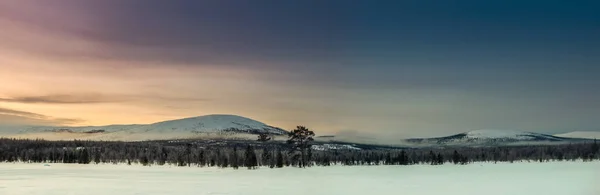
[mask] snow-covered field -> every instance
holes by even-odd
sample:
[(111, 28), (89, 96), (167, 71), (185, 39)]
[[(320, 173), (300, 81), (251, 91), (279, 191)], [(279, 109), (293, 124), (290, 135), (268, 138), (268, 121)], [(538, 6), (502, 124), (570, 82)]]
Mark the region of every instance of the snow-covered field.
[(453, 194), (466, 195), (532, 195), (536, 194), (553, 195), (600, 195), (600, 162), (551, 162), (549, 163), (500, 163), (496, 164), (488, 163), (473, 164), (464, 166), (451, 165), (435, 166), (400, 166), (316, 167), (304, 169), (295, 168), (246, 170), (208, 168), (156, 166), (150, 167), (119, 165), (79, 165), (53, 164), (46, 166), (39, 164), (14, 164), (0, 163), (0, 194), (5, 195), (75, 195), (84, 194), (89, 195), (170, 194), (189, 194), (200, 195), (204, 194), (275, 195), (352, 195), (398, 194), (449, 195)]

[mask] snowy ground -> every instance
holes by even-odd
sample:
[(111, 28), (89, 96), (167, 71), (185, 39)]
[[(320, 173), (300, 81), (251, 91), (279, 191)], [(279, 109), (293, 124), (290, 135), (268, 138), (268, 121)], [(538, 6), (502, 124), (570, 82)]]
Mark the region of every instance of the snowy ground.
[(75, 195), (84, 194), (88, 195), (179, 194), (206, 195), (210, 194), (263, 195), (353, 195), (398, 194), (449, 195), (453, 194), (468, 195), (596, 195), (600, 194), (600, 162), (553, 162), (551, 163), (475, 164), (463, 166), (450, 165), (436, 166), (400, 166), (318, 167), (303, 169), (294, 168), (274, 169), (262, 168), (258, 170), (241, 170), (209, 168), (197, 168), (158, 166), (151, 167), (116, 165), (78, 165), (52, 164), (48, 167), (41, 164), (16, 164), (0, 163), (0, 195), (7, 195)]

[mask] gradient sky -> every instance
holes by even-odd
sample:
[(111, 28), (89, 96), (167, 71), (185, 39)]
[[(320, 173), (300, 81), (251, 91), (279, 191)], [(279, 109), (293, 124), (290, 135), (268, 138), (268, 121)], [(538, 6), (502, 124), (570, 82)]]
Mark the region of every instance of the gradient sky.
[(581, 130), (600, 130), (600, 4), (596, 1), (429, 1), (274, 1), (116, 0), (21, 0), (0, 2), (0, 125), (93, 125), (143, 123), (209, 114), (237, 114), (287, 129), (303, 124), (323, 134), (342, 132), (370, 133), (385, 136), (436, 136), (478, 129), (508, 129), (551, 133)]

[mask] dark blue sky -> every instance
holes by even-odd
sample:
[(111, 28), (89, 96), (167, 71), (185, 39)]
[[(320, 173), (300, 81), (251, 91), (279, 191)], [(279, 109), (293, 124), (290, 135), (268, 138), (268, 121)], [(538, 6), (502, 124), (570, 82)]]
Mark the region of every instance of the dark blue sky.
[[(145, 63), (176, 69), (184, 67), (201, 68), (225, 67), (234, 70), (249, 70), (253, 72), (269, 72), (257, 79), (274, 89), (285, 88), (307, 91), (307, 104), (297, 104), (293, 101), (277, 106), (303, 109), (308, 113), (323, 105), (340, 112), (318, 115), (325, 120), (332, 117), (340, 123), (363, 117), (365, 125), (356, 128), (374, 127), (368, 131), (395, 131), (401, 129), (424, 131), (456, 131), (480, 128), (507, 128), (536, 131), (599, 130), (597, 123), (600, 113), (600, 29), (600, 1), (427, 1), (246, 1), (144, 0), (116, 1), (69, 0), (39, 1), (0, 4), (0, 18), (40, 30), (49, 35), (81, 39), (102, 44), (102, 50), (80, 50), (67, 48), (43, 47), (33, 44), (13, 44), (15, 48), (61, 58), (78, 58), (140, 62), (133, 66), (143, 69)], [(294, 98), (283, 95), (271, 97), (283, 99)], [(266, 117), (276, 123), (280, 119)], [(353, 128), (344, 126), (341, 130)]]
[[(533, 1), (382, 1), (378, 3), (363, 1), (350, 2), (346, 1), (270, 1), (248, 2), (220, 1), (207, 2), (193, 1), (67, 1), (63, 4), (45, 2), (50, 6), (64, 6), (72, 8), (67, 12), (88, 16), (81, 20), (93, 24), (84, 28), (76, 23), (60, 22), (64, 25), (48, 23), (49, 29), (114, 44), (166, 48), (169, 52), (154, 57), (161, 59), (168, 58), (195, 63), (200, 62), (219, 63), (261, 68), (261, 64), (274, 64), (265, 68), (288, 70), (303, 70), (315, 73), (325, 70), (328, 76), (339, 71), (350, 74), (368, 69), (377, 73), (389, 73), (389, 71), (434, 70), (433, 72), (460, 72), (464, 74), (508, 74), (522, 77), (524, 72), (531, 72), (534, 78), (547, 75), (552, 80), (594, 76), (595, 64), (599, 61), (600, 21), (599, 3), (592, 1), (547, 2)], [(153, 59), (144, 53), (116, 51), (106, 51), (102, 57), (115, 57)], [(30, 20), (47, 20), (39, 17)]]

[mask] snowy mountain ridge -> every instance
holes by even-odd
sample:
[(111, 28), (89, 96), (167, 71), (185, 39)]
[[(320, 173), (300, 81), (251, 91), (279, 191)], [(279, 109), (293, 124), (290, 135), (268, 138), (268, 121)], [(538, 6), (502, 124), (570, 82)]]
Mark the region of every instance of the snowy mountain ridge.
[(204, 116), (194, 117), (160, 122), (144, 126), (140, 128), (133, 129), (138, 132), (160, 132), (183, 131), (187, 131), (195, 133), (220, 132), (226, 131), (229, 132), (250, 133), (255, 134), (260, 133), (275, 134), (279, 135), (287, 133), (286, 131), (275, 127), (269, 126), (261, 122), (251, 119), (239, 116), (231, 115), (206, 115)]
[(568, 138), (590, 139), (600, 139), (600, 132), (594, 131), (574, 131), (572, 132), (565, 133), (561, 134), (557, 134), (553, 136)]
[(407, 139), (406, 141), (410, 143), (420, 144), (441, 145), (487, 145), (510, 144), (542, 142), (555, 142), (568, 141), (570, 138), (563, 138), (550, 135), (529, 132), (525, 132), (510, 130), (498, 130), (485, 129), (481, 130), (476, 130), (444, 137)]
[(481, 130), (477, 130), (471, 131), (464, 133), (467, 135), (464, 137), (471, 139), (504, 139), (525, 140), (530, 140), (538, 138), (555, 139), (557, 139), (552, 137), (553, 136), (537, 133), (525, 132), (510, 130), (498, 130), (485, 129)]
[[(256, 134), (268, 134), (273, 136), (274, 140), (280, 139), (284, 141), (287, 131), (249, 118), (233, 115), (214, 114), (159, 122), (150, 124), (115, 125), (99, 126), (69, 127), (36, 126), (32, 127), (6, 127), (0, 130), (1, 136), (14, 138), (33, 139), (41, 138), (51, 140), (71, 140), (75, 139), (88, 140), (127, 141), (162, 140), (203, 139), (229, 139), (256, 140)], [(443, 137), (404, 139), (400, 138), (391, 142), (381, 138), (370, 138), (366, 139), (356, 136), (320, 136), (315, 138), (318, 143), (330, 143), (330, 145), (315, 146), (314, 150), (353, 149), (350, 144), (335, 145), (339, 141), (352, 144), (361, 144), (384, 145), (406, 147), (464, 146), (512, 145), (527, 144), (558, 144), (582, 141), (600, 137), (600, 132), (577, 132), (555, 135), (509, 130), (481, 129)]]
[(20, 127), (11, 131), (5, 132), (13, 132), (11, 137), (24, 138), (65, 139), (117, 140), (144, 140), (167, 139), (177, 139), (196, 138), (200, 136), (227, 136), (236, 135), (241, 136), (255, 134), (286, 135), (287, 131), (249, 118), (233, 115), (215, 114), (160, 122), (149, 124), (116, 125), (100, 126), (66, 127), (41, 126), (27, 127)]

